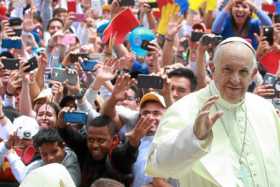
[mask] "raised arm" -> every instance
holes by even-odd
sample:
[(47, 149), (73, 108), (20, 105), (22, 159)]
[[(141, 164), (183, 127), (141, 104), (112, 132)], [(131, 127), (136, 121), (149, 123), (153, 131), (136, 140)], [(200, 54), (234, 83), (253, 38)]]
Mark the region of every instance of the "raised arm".
[(173, 15), (168, 24), (168, 27), (167, 32), (165, 36), (165, 40), (163, 48), (163, 55), (162, 59), (163, 63), (163, 67), (167, 65), (173, 64), (174, 56), (174, 51), (173, 47), (175, 43), (175, 37), (179, 30), (181, 26), (181, 24), (182, 18), (178, 16)]
[(30, 75), (23, 72), (30, 66), (25, 66), (23, 65), (27, 62), (23, 62), (21, 66), (20, 67), (20, 76), (22, 81), (21, 82), (22, 86), (20, 94), (19, 107), (19, 112), (24, 115), (31, 116), (29, 117), (34, 117), (33, 114), (32, 106), (32, 102), (30, 94)]
[(261, 25), (265, 25), (270, 26), (272, 25), (272, 21), (268, 15), (263, 11), (256, 6), (255, 3), (250, 0), (246, 0), (247, 4), (248, 3), (251, 8), (256, 14), (260, 20)]
[(224, 25), (225, 22), (230, 16), (231, 9), (234, 3), (234, 0), (230, 0), (225, 6), (223, 10), (220, 12), (219, 12), (214, 21), (212, 25), (212, 32), (216, 34), (220, 34), (222, 32)]
[[(199, 106), (191, 106), (192, 109), (187, 109), (181, 112), (181, 108), (185, 107), (185, 100), (180, 100), (169, 108), (162, 120), (151, 147), (146, 167), (146, 171), (149, 175), (153, 176), (166, 178), (171, 177), (178, 178), (178, 174), (191, 168), (192, 164), (198, 160), (207, 153), (211, 144), (213, 136), (212, 133), (212, 128), (217, 119), (221, 117), (222, 113), (221, 112), (217, 112), (212, 115), (209, 115), (209, 110), (219, 97), (215, 96), (209, 98), (201, 108), (199, 112), (192, 108)], [(195, 102), (195, 97), (188, 97), (188, 102)], [(188, 113), (190, 117), (186, 118), (184, 117), (185, 113)]]
[(118, 113), (116, 111), (115, 107), (117, 103), (125, 98), (125, 92), (133, 83), (133, 81), (128, 74), (123, 74), (125, 75), (120, 75), (117, 79), (111, 96), (104, 104), (102, 107), (101, 113), (106, 115), (110, 117), (114, 122), (117, 126), (118, 130), (119, 129), (123, 126), (123, 124)]

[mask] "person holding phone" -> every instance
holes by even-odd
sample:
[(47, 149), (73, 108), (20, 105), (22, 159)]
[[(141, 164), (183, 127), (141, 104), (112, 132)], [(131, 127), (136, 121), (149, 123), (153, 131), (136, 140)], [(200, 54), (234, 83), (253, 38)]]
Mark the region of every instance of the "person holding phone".
[(260, 64), (264, 71), (272, 74), (276, 74), (278, 70), (279, 65), (280, 53), (280, 33), (279, 35), (280, 29), (280, 23), (278, 23), (274, 22), (272, 29), (273, 29), (273, 33), (272, 40), (273, 38), (273, 43), (271, 46), (269, 43), (266, 38), (266, 37), (263, 32), (258, 36), (257, 37), (259, 41), (260, 44), (257, 50), (257, 55), (258, 59), (260, 62)]
[[(260, 26), (264, 25), (267, 26), (271, 26), (272, 22), (268, 15), (259, 8), (250, 0), (240, 1), (242, 0), (230, 0), (226, 5), (222, 11), (218, 14), (213, 23), (212, 28), (213, 33), (222, 35), (225, 38), (236, 36), (244, 38), (250, 40), (254, 48), (256, 49), (258, 45), (258, 41), (254, 34), (256, 33), (260, 33)], [(258, 17), (258, 19), (254, 19), (252, 16), (254, 12)]]

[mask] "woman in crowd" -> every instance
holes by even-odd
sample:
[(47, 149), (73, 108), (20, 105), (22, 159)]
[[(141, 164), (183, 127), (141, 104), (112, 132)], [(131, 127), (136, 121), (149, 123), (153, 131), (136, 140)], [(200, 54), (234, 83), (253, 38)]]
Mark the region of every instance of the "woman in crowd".
[[(255, 4), (248, 0), (243, 1), (237, 0), (230, 0), (224, 8), (218, 15), (215, 20), (212, 26), (212, 31), (213, 33), (222, 35), (225, 38), (236, 36), (241, 37), (249, 41), (253, 46), (256, 50), (258, 43), (256, 36), (255, 38), (255, 33), (259, 33), (260, 26), (262, 25), (271, 26), (272, 24), (271, 20), (266, 13), (259, 9)], [(258, 19), (253, 18), (255, 13)]]

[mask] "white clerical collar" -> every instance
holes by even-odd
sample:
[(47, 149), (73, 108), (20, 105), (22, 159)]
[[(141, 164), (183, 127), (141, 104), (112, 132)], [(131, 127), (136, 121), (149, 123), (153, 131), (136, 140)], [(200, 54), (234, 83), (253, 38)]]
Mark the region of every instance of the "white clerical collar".
[(219, 97), (218, 102), (217, 100), (217, 104), (224, 108), (228, 110), (233, 110), (237, 109), (237, 108), (242, 106), (245, 100), (244, 99), (244, 98), (239, 102), (235, 104), (230, 103), (222, 98), (222, 97), (219, 91), (216, 86), (214, 81), (212, 80), (209, 84), (210, 94), (213, 95), (218, 95)]

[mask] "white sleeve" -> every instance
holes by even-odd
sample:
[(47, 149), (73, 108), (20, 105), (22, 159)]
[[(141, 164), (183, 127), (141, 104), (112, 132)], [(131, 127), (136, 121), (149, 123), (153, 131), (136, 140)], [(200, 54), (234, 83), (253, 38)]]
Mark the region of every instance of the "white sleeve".
[(43, 161), (42, 160), (38, 160), (34, 161), (26, 166), (21, 159), (17, 154), (15, 151), (9, 151), (7, 155), (7, 158), (9, 162), (12, 172), (14, 176), (19, 183), (21, 183), (28, 174), (33, 170), (37, 168), (42, 166), (43, 165)]
[(11, 134), (13, 130), (11, 121), (6, 117), (6, 124), (0, 124), (0, 138), (3, 140), (8, 140), (10, 132)]
[(96, 99), (98, 93), (96, 91), (92, 90), (91, 85), (92, 87), (92, 83), (87, 90), (86, 91), (86, 92), (84, 96), (86, 99), (92, 106), (93, 108), (95, 106), (94, 102)]
[(148, 158), (146, 165), (146, 170), (147, 174), (153, 176), (158, 177), (169, 178), (169, 177), (177, 179), (186, 174), (192, 167), (195, 162), (199, 160), (203, 156), (208, 153), (213, 137), (212, 132), (204, 141), (198, 140), (193, 131), (193, 126), (196, 117), (199, 111), (195, 109), (200, 107), (200, 102), (197, 102), (194, 97), (187, 97), (180, 100), (175, 103), (165, 112), (164, 116), (160, 119), (160, 124), (157, 130), (149, 151)]
[(184, 129), (179, 132), (176, 130), (166, 135), (165, 138), (161, 138), (159, 142), (153, 142), (150, 149), (149, 154), (148, 161), (146, 167), (147, 173), (153, 175), (153, 173), (157, 173), (156, 174), (166, 178), (171, 177), (177, 178), (179, 171), (187, 170), (191, 168), (192, 164), (198, 160), (208, 152), (210, 145), (212, 141), (213, 137), (212, 133), (207, 139), (202, 141), (196, 138), (193, 132), (193, 125), (189, 125)]
[(17, 154), (15, 151), (12, 151), (10, 150), (7, 155), (7, 158), (9, 162), (12, 172), (14, 176), (19, 183), (22, 182), (23, 179), (25, 175), (25, 171), (26, 167), (22, 160), (21, 159)]
[(97, 117), (98, 116), (100, 116), (100, 113), (97, 112), (85, 98), (83, 98), (81, 103), (80, 101), (78, 102), (77, 103), (77, 107), (78, 111), (88, 112), (86, 113), (88, 113), (88, 117), (89, 119), (93, 119)]
[(0, 167), (2, 164), (5, 156), (8, 151), (8, 150), (5, 145), (5, 143), (3, 140), (0, 144)]

